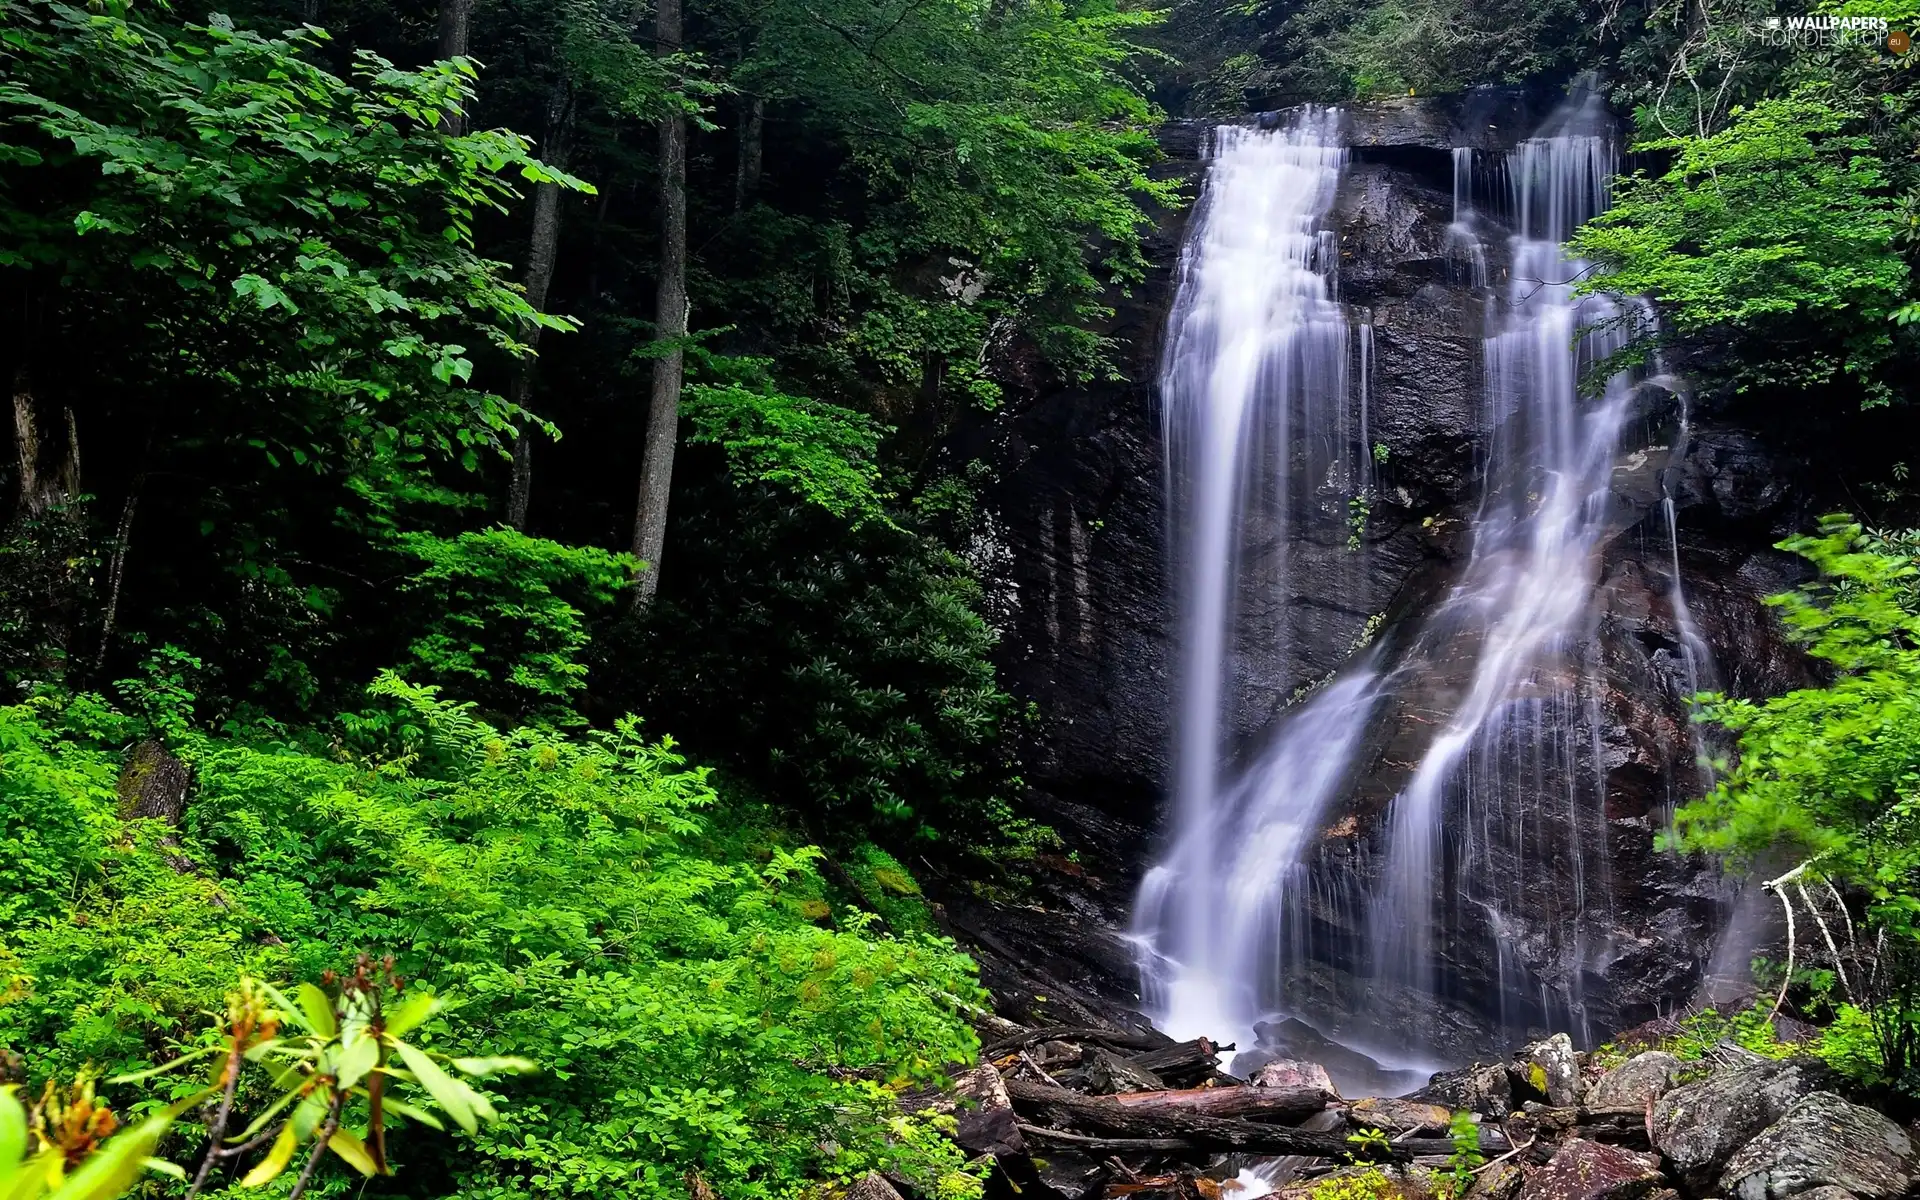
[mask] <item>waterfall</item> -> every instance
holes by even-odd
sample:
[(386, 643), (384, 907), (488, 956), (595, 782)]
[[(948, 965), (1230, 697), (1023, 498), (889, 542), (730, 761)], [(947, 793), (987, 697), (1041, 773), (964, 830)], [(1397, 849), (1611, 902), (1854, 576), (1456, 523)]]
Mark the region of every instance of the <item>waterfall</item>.
[[(1598, 398), (1580, 395), (1580, 371), (1624, 346), (1616, 301), (1574, 295), (1589, 266), (1566, 258), (1561, 245), (1580, 223), (1604, 209), (1616, 153), (1596, 115), (1574, 108), (1513, 152), (1508, 163), (1515, 227), (1503, 306), (1485, 343), (1486, 457), (1469, 561), (1421, 635), (1425, 655), (1439, 663), (1472, 655), (1457, 699), (1390, 811), (1387, 863), (1370, 918), (1376, 1020), (1420, 1037), (1421, 999), (1435, 995), (1445, 961), (1498, 954), (1502, 1011), (1513, 1024), (1549, 1022), (1585, 1031), (1580, 981), (1593, 949), (1586, 944), (1586, 914), (1606, 903), (1604, 785), (1597, 750), (1597, 673), (1592, 662), (1592, 596), (1615, 456), (1632, 389), (1624, 375), (1608, 380)], [(1520, 895), (1500, 895), (1488, 882), (1496, 877), (1530, 893), (1528, 908), (1557, 907), (1555, 955), (1564, 968), (1557, 993), (1521, 978), (1505, 952)]]
[[(1623, 373), (1594, 386), (1582, 376), (1624, 346), (1645, 305), (1577, 292), (1591, 267), (1566, 255), (1563, 244), (1580, 223), (1605, 209), (1618, 158), (1605, 114), (1591, 97), (1571, 102), (1500, 162), (1457, 150), (1448, 252), (1463, 257), (1486, 311), (1478, 505), (1471, 519), (1469, 554), (1442, 600), (1390, 650), (1362, 644), (1341, 671), (1301, 690), (1271, 723), (1231, 667), (1247, 653), (1294, 647), (1286, 545), (1343, 541), (1360, 564), (1367, 551), (1346, 510), (1363, 516), (1373, 497), (1375, 313), (1356, 310), (1357, 371), (1349, 371), (1349, 321), (1335, 298), (1337, 250), (1325, 225), (1344, 166), (1337, 113), (1304, 109), (1287, 127), (1216, 129), (1194, 231), (1183, 252), (1161, 377), (1173, 570), (1180, 613), (1172, 840), (1141, 886), (1133, 925), (1145, 1007), (1165, 1031), (1285, 1050), (1289, 1039), (1357, 1036), (1403, 1069), (1462, 1044), (1445, 1012), (1470, 1009), (1512, 1034), (1542, 1024), (1588, 1036), (1583, 983), (1613, 949), (1588, 931), (1611, 909), (1596, 587), (1618, 450), (1638, 384)], [(1425, 732), (1374, 836), (1356, 839), (1353, 802), (1386, 723)], [(1671, 593), (1688, 687), (1706, 661), (1679, 581), (1677, 547)], [(1351, 981), (1336, 1010), (1287, 989), (1321, 966)], [(1483, 234), (1501, 220), (1510, 230), (1505, 277), (1490, 280)], [(1380, 1071), (1382, 1063), (1345, 1050), (1353, 1072)], [(1476, 188), (1477, 171), (1509, 193), (1503, 214), (1496, 189)]]
[[(1337, 111), (1306, 110), (1286, 129), (1222, 127), (1215, 131), (1195, 231), (1184, 250), (1160, 382), (1169, 470), (1170, 531), (1182, 618), (1175, 756), (1174, 839), (1169, 855), (1145, 878), (1133, 927), (1141, 952), (1144, 1001), (1163, 1027), (1178, 1035), (1247, 1039), (1253, 1021), (1271, 1009), (1279, 963), (1302, 943), (1303, 850), (1317, 836), (1320, 813), (1341, 788), (1377, 692), (1375, 672), (1363, 666), (1297, 705), (1285, 734), (1249, 770), (1230, 780), (1228, 730), (1236, 724), (1227, 652), (1254, 617), (1236, 601), (1247, 586), (1284, 601), (1285, 560), (1271, 563), (1271, 577), (1244, 568), (1243, 528), (1257, 524), (1270, 548), (1313, 521), (1345, 533), (1350, 501), (1365, 487), (1366, 451), (1351, 435), (1348, 408), (1348, 324), (1329, 283), (1337, 261), (1333, 236), (1323, 225), (1345, 162)], [(1330, 485), (1346, 497), (1330, 511), (1323, 491)], [(1288, 637), (1282, 628), (1265, 631), (1268, 645)], [(1263, 607), (1286, 619), (1284, 602)]]

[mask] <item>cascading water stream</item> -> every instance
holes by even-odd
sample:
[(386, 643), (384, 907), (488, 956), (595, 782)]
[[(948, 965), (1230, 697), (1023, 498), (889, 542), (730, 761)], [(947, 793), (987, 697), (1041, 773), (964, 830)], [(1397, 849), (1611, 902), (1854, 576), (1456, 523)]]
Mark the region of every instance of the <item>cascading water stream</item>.
[(1342, 786), (1376, 694), (1374, 672), (1364, 668), (1321, 690), (1292, 716), (1288, 734), (1234, 784), (1226, 782), (1227, 659), (1238, 622), (1242, 525), (1255, 505), (1280, 546), (1301, 522), (1329, 519), (1315, 490), (1330, 480), (1357, 495), (1364, 469), (1349, 428), (1347, 404), (1348, 324), (1328, 285), (1337, 255), (1322, 220), (1332, 202), (1344, 160), (1337, 113), (1309, 110), (1287, 129), (1216, 129), (1195, 233), (1185, 249), (1161, 382), (1168, 452), (1171, 531), (1183, 618), (1176, 754), (1175, 838), (1170, 855), (1144, 880), (1133, 930), (1142, 949), (1143, 998), (1163, 1027), (1179, 1036), (1245, 1037), (1255, 1019), (1271, 1010), (1275, 964), (1304, 934), (1288, 922), (1307, 877), (1299, 862), (1326, 805)]
[[(1624, 345), (1614, 300), (1575, 294), (1588, 266), (1565, 257), (1561, 245), (1580, 223), (1603, 209), (1616, 162), (1609, 137), (1577, 111), (1561, 114), (1557, 131), (1521, 144), (1508, 162), (1517, 219), (1504, 307), (1485, 346), (1488, 447), (1469, 563), (1421, 636), (1435, 660), (1467, 647), (1474, 656), (1458, 698), (1391, 810), (1387, 870), (1371, 915), (1377, 1019), (1404, 1027), (1410, 997), (1433, 996), (1446, 958), (1480, 951), (1460, 944), (1460, 907), (1472, 905), (1499, 950), (1507, 935), (1503, 914), (1521, 907), (1484, 887), (1495, 856), (1563, 863), (1562, 957), (1584, 960), (1584, 915), (1600, 897), (1588, 894), (1588, 860), (1604, 853), (1604, 790), (1593, 751), (1595, 702), (1584, 648), (1590, 641), (1597, 547), (1606, 529), (1608, 489), (1632, 386), (1623, 375), (1608, 381), (1601, 397), (1586, 401), (1579, 395), (1580, 370)], [(1525, 822), (1523, 798), (1565, 793), (1560, 820)], [(1575, 968), (1559, 1005), (1576, 1023), (1582, 1015)], [(1502, 995), (1522, 990), (1502, 959)], [(1508, 879), (1528, 879), (1524, 870), (1497, 873)]]
[[(1577, 294), (1589, 268), (1562, 250), (1575, 227), (1604, 209), (1617, 158), (1605, 115), (1591, 97), (1572, 102), (1501, 164), (1455, 151), (1454, 216), (1445, 236), (1488, 304), (1480, 497), (1467, 561), (1444, 600), (1389, 657), (1374, 647), (1293, 702), (1245, 766), (1232, 762), (1233, 741), (1261, 723), (1242, 711), (1231, 663), (1248, 645), (1289, 646), (1288, 540), (1347, 541), (1347, 502), (1363, 514), (1372, 497), (1373, 313), (1358, 311), (1358, 409), (1349, 412), (1349, 323), (1333, 295), (1334, 247), (1324, 226), (1344, 165), (1336, 113), (1304, 111), (1289, 128), (1216, 130), (1195, 230), (1184, 250), (1161, 380), (1168, 459), (1169, 532), (1182, 616), (1172, 845), (1143, 881), (1133, 926), (1148, 1012), (1175, 1037), (1213, 1036), (1246, 1046), (1262, 1019), (1318, 1015), (1284, 992), (1296, 968), (1322, 962), (1367, 981), (1335, 1028), (1389, 1057), (1428, 1058), (1441, 1046), (1439, 999), (1493, 1018), (1509, 1032), (1539, 1023), (1586, 1033), (1582, 980), (1609, 950), (1589, 940), (1590, 917), (1610, 906), (1595, 592), (1601, 546), (1609, 531), (1611, 482), (1636, 383), (1622, 373), (1585, 396), (1581, 373), (1623, 347), (1641, 308), (1605, 296)], [(1391, 711), (1434, 730), (1387, 811), (1385, 833), (1332, 868), (1318, 849), (1332, 812), (1355, 794), (1370, 728)], [(1473, 175), (1480, 168), (1511, 190), (1509, 268), (1498, 290), (1490, 285)], [(1704, 659), (1680, 583), (1676, 551), (1671, 595), (1690, 687)], [(1499, 994), (1448, 995), (1461, 978), (1485, 979)]]

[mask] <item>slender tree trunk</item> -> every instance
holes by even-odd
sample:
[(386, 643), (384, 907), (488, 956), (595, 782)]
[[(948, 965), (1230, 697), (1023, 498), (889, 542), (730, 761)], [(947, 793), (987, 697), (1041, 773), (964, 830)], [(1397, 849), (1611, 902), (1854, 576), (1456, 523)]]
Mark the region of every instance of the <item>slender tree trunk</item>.
[[(683, 380), (683, 352), (680, 345), (687, 331), (688, 305), (686, 286), (686, 123), (684, 114), (676, 109), (659, 123), (661, 251), (656, 297), (656, 342), (670, 344), (653, 362), (650, 412), (645, 438), (633, 538), (633, 554), (644, 563), (635, 583), (633, 602), (635, 610), (645, 609), (657, 592), (677, 435), (679, 401)], [(658, 0), (656, 15), (657, 52), (666, 56), (678, 52), (682, 38), (681, 0)]]
[(758, 96), (743, 97), (741, 124), (739, 138), (734, 206), (736, 212), (744, 211), (757, 190), (761, 176), (763, 156), (765, 100)]
[[(532, 230), (525, 279), (527, 300), (535, 310), (545, 311), (557, 253), (557, 241), (560, 225), (560, 187), (552, 182), (536, 185)], [(532, 482), (532, 431), (523, 431), (514, 442), (506, 518), (507, 525), (521, 531), (526, 527)], [(564, 78), (555, 82), (550, 93), (546, 139), (540, 150), (554, 166), (562, 165), (567, 156), (571, 114), (571, 88)], [(524, 409), (531, 397), (536, 358), (527, 358), (518, 363), (511, 393), (512, 402)], [(536, 325), (525, 331), (528, 344), (537, 350), (542, 330)]]
[(40, 517), (78, 494), (80, 474), (79, 443), (76, 418), (72, 408), (62, 408), (63, 444), (57, 443), (59, 461), (49, 464), (50, 453), (43, 431), (42, 405), (35, 395), (28, 372), (23, 368), (15, 372), (12, 393), (12, 417), (17, 459), (17, 513), (23, 517)]
[[(468, 56), (470, 45), (470, 22), (473, 0), (440, 0), (437, 57), (442, 60)], [(446, 114), (442, 121), (442, 128), (448, 133), (455, 136), (463, 135), (467, 128), (466, 114)]]

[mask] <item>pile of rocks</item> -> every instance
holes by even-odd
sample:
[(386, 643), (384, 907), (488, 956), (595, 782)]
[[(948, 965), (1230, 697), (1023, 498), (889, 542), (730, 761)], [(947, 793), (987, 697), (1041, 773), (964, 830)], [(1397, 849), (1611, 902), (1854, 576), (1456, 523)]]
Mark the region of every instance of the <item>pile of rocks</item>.
[[(904, 1097), (905, 1106), (953, 1115), (953, 1136), (966, 1150), (995, 1159), (997, 1186), (1028, 1200), (1103, 1200), (1140, 1193), (1176, 1193), (1188, 1200), (1249, 1200), (1268, 1194), (1298, 1200), (1668, 1200), (1710, 1196), (1746, 1200), (1894, 1200), (1915, 1183), (1916, 1152), (1907, 1132), (1881, 1113), (1846, 1099), (1833, 1072), (1813, 1059), (1771, 1060), (1726, 1044), (1694, 1063), (1651, 1049), (1603, 1071), (1561, 1034), (1532, 1044), (1507, 1061), (1444, 1072), (1406, 1098), (1343, 1098), (1319, 1064), (1293, 1060), (1265, 1061), (1251, 1079), (1236, 1079), (1214, 1065), (1225, 1050), (1204, 1039), (1179, 1044), (1151, 1031), (1001, 1028), (978, 1066), (945, 1091)], [(1462, 1154), (1477, 1147), (1477, 1165)]]

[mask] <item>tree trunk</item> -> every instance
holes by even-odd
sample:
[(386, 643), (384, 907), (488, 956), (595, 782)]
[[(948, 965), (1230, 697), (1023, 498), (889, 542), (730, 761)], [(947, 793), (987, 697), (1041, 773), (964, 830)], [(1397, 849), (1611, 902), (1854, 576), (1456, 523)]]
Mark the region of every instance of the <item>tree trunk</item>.
[(743, 97), (741, 126), (739, 136), (734, 205), (736, 212), (744, 211), (757, 190), (761, 175), (763, 156), (765, 102), (760, 96)]
[[(72, 408), (62, 408), (63, 442), (50, 451), (43, 433), (42, 403), (35, 396), (28, 373), (23, 367), (15, 373), (12, 398), (13, 425), (17, 458), (17, 515), (34, 519), (71, 500), (79, 491), (80, 461), (76, 418)], [(47, 461), (57, 450), (58, 461)]]
[[(635, 581), (633, 604), (636, 611), (646, 608), (657, 592), (677, 435), (679, 401), (683, 380), (683, 350), (679, 347), (687, 331), (688, 309), (686, 286), (686, 120), (677, 108), (659, 122), (661, 253), (656, 296), (656, 342), (667, 344), (654, 359), (650, 408), (639, 483), (632, 551), (643, 564)], [(678, 52), (682, 37), (681, 0), (658, 0), (656, 15), (656, 51), (663, 56)]]
[(1056, 1127), (1082, 1128), (1130, 1138), (1180, 1138), (1210, 1150), (1278, 1154), (1295, 1154), (1331, 1158), (1355, 1157), (1407, 1162), (1413, 1155), (1405, 1146), (1378, 1146), (1349, 1142), (1339, 1134), (1314, 1132), (1244, 1120), (1203, 1115), (1176, 1108), (1131, 1108), (1110, 1098), (1098, 1098), (1022, 1080), (1008, 1079), (1005, 1084), (1016, 1110)]
[[(473, 0), (440, 0), (437, 57), (442, 60), (468, 56), (470, 43), (470, 20)], [(467, 116), (463, 113), (443, 116), (442, 129), (455, 137), (466, 133)]]
[(1257, 1087), (1248, 1085), (1137, 1092), (1116, 1095), (1111, 1098), (1124, 1107), (1142, 1111), (1180, 1110), (1208, 1116), (1290, 1121), (1302, 1120), (1326, 1108), (1332, 1098), (1318, 1088), (1309, 1086)]
[[(533, 219), (525, 281), (527, 300), (533, 308), (544, 313), (555, 266), (560, 221), (560, 185), (544, 181), (536, 186)], [(531, 431), (523, 429), (514, 442), (506, 521), (512, 529), (525, 530), (532, 484)], [(560, 167), (568, 156), (571, 119), (571, 86), (563, 77), (550, 90), (546, 137), (541, 150), (551, 164)], [(530, 399), (537, 359), (530, 357), (518, 362), (510, 397), (514, 404), (525, 410)], [(527, 344), (537, 350), (542, 332), (537, 324), (526, 331)]]

